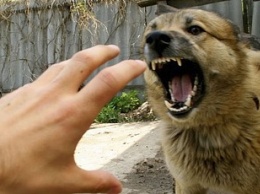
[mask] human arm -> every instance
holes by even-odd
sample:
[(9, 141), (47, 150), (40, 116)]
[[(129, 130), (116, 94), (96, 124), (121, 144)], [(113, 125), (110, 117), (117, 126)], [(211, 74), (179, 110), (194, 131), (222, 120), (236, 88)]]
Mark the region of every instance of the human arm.
[(86, 171), (78, 167), (74, 160), (74, 152), (78, 142), (89, 127), (103, 106), (121, 89), (131, 80), (142, 73), (146, 67), (143, 63), (131, 60), (124, 61), (114, 66), (104, 69), (96, 76), (84, 87), (78, 91), (81, 84), (94, 70), (102, 64), (118, 55), (119, 49), (114, 46), (96, 46), (75, 54), (71, 59), (52, 66), (35, 81), (22, 87), (10, 94), (0, 100), (0, 193), (23, 194), (23, 193), (38, 194), (78, 193), (82, 192), (93, 193), (105, 193), (116, 194), (121, 192), (121, 183), (113, 176), (110, 173), (101, 171)]

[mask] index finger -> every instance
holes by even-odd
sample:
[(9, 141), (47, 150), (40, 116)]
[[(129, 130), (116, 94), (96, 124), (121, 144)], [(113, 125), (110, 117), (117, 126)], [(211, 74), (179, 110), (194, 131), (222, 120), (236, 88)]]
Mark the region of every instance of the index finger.
[(79, 87), (84, 81), (96, 68), (115, 57), (119, 54), (120, 51), (118, 47), (114, 45), (98, 45), (85, 50), (81, 51), (77, 53), (70, 59), (66, 61), (65, 61), (61, 63), (65, 63), (65, 68), (59, 74), (56, 78), (56, 79), (61, 85), (66, 86), (66, 87), (77, 91)]
[(121, 62), (116, 65), (109, 67), (103, 70), (86, 85), (79, 93), (81, 96), (82, 100), (84, 100), (88, 107), (88, 111), (89, 110), (93, 111), (89, 115), (94, 119), (105, 104), (120, 90), (130, 81), (143, 73), (147, 65), (143, 62), (138, 60), (127, 60), (122, 62)]

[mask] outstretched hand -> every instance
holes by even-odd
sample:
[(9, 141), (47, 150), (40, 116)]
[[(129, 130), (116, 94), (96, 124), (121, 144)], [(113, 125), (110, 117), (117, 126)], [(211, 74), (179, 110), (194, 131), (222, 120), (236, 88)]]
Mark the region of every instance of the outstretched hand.
[(83, 193), (103, 193), (116, 194), (121, 192), (121, 184), (114, 176), (107, 172), (101, 171), (85, 171), (77, 166), (74, 159), (74, 152), (77, 145), (82, 136), (88, 129), (99, 112), (106, 103), (121, 89), (131, 80), (141, 74), (145, 69), (145, 65), (142, 61), (127, 60), (103, 70), (96, 76), (84, 87), (79, 91), (80, 86), (89, 75), (99, 66), (118, 55), (119, 51), (118, 47), (110, 45), (111, 46), (97, 46), (87, 49), (76, 54), (69, 60), (53, 65), (34, 82), (23, 87), (6, 96), (0, 100), (0, 193), (21, 194), (34, 194)]

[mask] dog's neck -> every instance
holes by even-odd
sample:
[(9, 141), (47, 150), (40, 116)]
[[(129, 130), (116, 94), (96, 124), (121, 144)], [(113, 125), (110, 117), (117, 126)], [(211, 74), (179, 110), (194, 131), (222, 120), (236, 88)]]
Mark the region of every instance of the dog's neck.
[[(235, 117), (223, 118), (221, 123), (219, 121), (215, 124), (209, 122), (208, 125), (198, 125), (195, 127), (189, 126), (181, 127), (181, 124), (177, 125), (172, 124), (171, 126), (166, 126), (166, 130), (163, 132), (164, 138), (162, 139), (167, 139), (173, 143), (178, 145), (178, 142), (182, 143), (182, 146), (189, 147), (199, 147), (206, 150), (219, 149), (224, 149), (235, 145), (240, 142), (246, 141), (246, 142), (250, 141), (254, 139), (257, 132), (250, 129), (256, 129), (260, 130), (260, 127), (257, 127), (259, 122), (255, 122), (255, 117), (250, 117), (249, 116), (250, 120), (246, 120), (242, 117), (238, 117), (234, 116)], [(242, 125), (237, 125), (237, 119), (239, 119), (241, 124), (243, 120)]]

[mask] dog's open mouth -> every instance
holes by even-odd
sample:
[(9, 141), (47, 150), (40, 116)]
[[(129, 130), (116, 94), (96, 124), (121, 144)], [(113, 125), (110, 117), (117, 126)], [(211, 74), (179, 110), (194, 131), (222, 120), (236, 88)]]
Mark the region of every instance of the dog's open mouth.
[(203, 74), (201, 69), (198, 63), (185, 59), (173, 57), (171, 58), (160, 58), (152, 60), (150, 64), (150, 69), (156, 73), (163, 85), (165, 90), (165, 104), (172, 116), (181, 116), (186, 114), (190, 112), (199, 102), (204, 93), (204, 83)]

